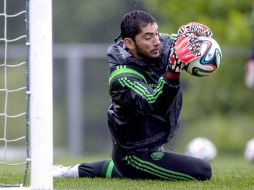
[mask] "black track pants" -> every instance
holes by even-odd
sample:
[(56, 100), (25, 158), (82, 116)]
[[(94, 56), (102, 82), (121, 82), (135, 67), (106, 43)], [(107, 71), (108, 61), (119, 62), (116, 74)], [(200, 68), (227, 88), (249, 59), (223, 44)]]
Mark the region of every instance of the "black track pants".
[(79, 172), (79, 177), (113, 177), (122, 177), (121, 173), (118, 170), (115, 166), (113, 161), (111, 160), (102, 160), (104, 161), (100, 161), (89, 163), (84, 163), (80, 164), (78, 168)]
[(84, 163), (79, 166), (79, 177), (125, 177), (133, 179), (149, 179), (176, 180), (209, 180), (212, 174), (210, 164), (200, 159), (178, 154), (161, 151), (147, 151), (129, 155), (124, 153), (116, 148), (115, 148), (112, 153), (113, 160), (105, 160), (96, 162), (88, 163)]
[(121, 151), (115, 147), (112, 154), (113, 160), (116, 166), (123, 176), (128, 178), (137, 179), (152, 179), (175, 180), (209, 180), (212, 174), (210, 164), (200, 159), (183, 155), (161, 151), (147, 151), (134, 154), (130, 155), (125, 154)]

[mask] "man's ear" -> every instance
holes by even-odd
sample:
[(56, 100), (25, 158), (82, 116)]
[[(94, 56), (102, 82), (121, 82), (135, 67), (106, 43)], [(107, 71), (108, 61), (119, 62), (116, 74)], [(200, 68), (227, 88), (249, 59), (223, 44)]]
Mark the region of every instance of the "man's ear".
[(135, 44), (133, 39), (129, 38), (124, 38), (124, 40), (123, 40), (126, 47), (130, 50), (136, 49), (135, 48)]

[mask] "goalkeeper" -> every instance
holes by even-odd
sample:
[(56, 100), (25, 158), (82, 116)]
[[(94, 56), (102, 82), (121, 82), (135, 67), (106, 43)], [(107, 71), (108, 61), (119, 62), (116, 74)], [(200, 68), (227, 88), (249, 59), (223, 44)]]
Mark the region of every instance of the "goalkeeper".
[(121, 21), (121, 34), (108, 49), (107, 53), (110, 70), (109, 85), (109, 90), (112, 103), (108, 110), (108, 125), (112, 135), (113, 143), (112, 160), (106, 160), (95, 162), (78, 164), (71, 167), (67, 167), (56, 165), (53, 172), (54, 177), (124, 177), (134, 179), (152, 179), (175, 180), (209, 180), (211, 177), (211, 168), (209, 164), (201, 159), (164, 151), (163, 144), (167, 143), (173, 136), (176, 129), (179, 125), (179, 119), (182, 103), (181, 83), (179, 79), (181, 71), (187, 63), (199, 57), (200, 55), (200, 45), (197, 39), (197, 35), (211, 36), (212, 34), (209, 28), (204, 25), (197, 23), (190, 23), (181, 27), (178, 31), (178, 35), (171, 36), (166, 34), (159, 34), (156, 20), (148, 13), (136, 10), (126, 14)]

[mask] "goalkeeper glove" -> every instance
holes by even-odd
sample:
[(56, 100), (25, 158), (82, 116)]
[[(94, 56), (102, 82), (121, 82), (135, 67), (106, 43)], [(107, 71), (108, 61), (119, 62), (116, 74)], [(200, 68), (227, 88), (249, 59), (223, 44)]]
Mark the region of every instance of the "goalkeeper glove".
[(178, 34), (182, 34), (189, 35), (191, 33), (193, 33), (199, 36), (211, 37), (213, 35), (211, 29), (210, 31), (209, 27), (200, 23), (195, 22), (191, 22), (185, 25), (182, 25), (178, 30)]
[(201, 45), (199, 41), (197, 41), (197, 37), (195, 34), (191, 34), (187, 36), (185, 35), (179, 35), (175, 42), (174, 44), (173, 42), (171, 49), (170, 48), (169, 63), (166, 71), (166, 75), (168, 76), (173, 74), (171, 73), (175, 73), (179, 76), (180, 73), (186, 64), (194, 60), (200, 56), (201, 56), (200, 49)]

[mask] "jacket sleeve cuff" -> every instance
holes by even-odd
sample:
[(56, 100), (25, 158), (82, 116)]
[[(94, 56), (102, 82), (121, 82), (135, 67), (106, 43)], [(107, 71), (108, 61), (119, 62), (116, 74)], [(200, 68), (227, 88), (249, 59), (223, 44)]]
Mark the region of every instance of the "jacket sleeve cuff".
[(165, 74), (165, 77), (169, 79), (179, 79), (180, 75), (180, 72), (171, 72), (167, 71)]
[(174, 78), (170, 78), (166, 76), (166, 74), (163, 75), (165, 81), (169, 84), (172, 85), (177, 86), (181, 85), (180, 82), (180, 78), (178, 77)]

